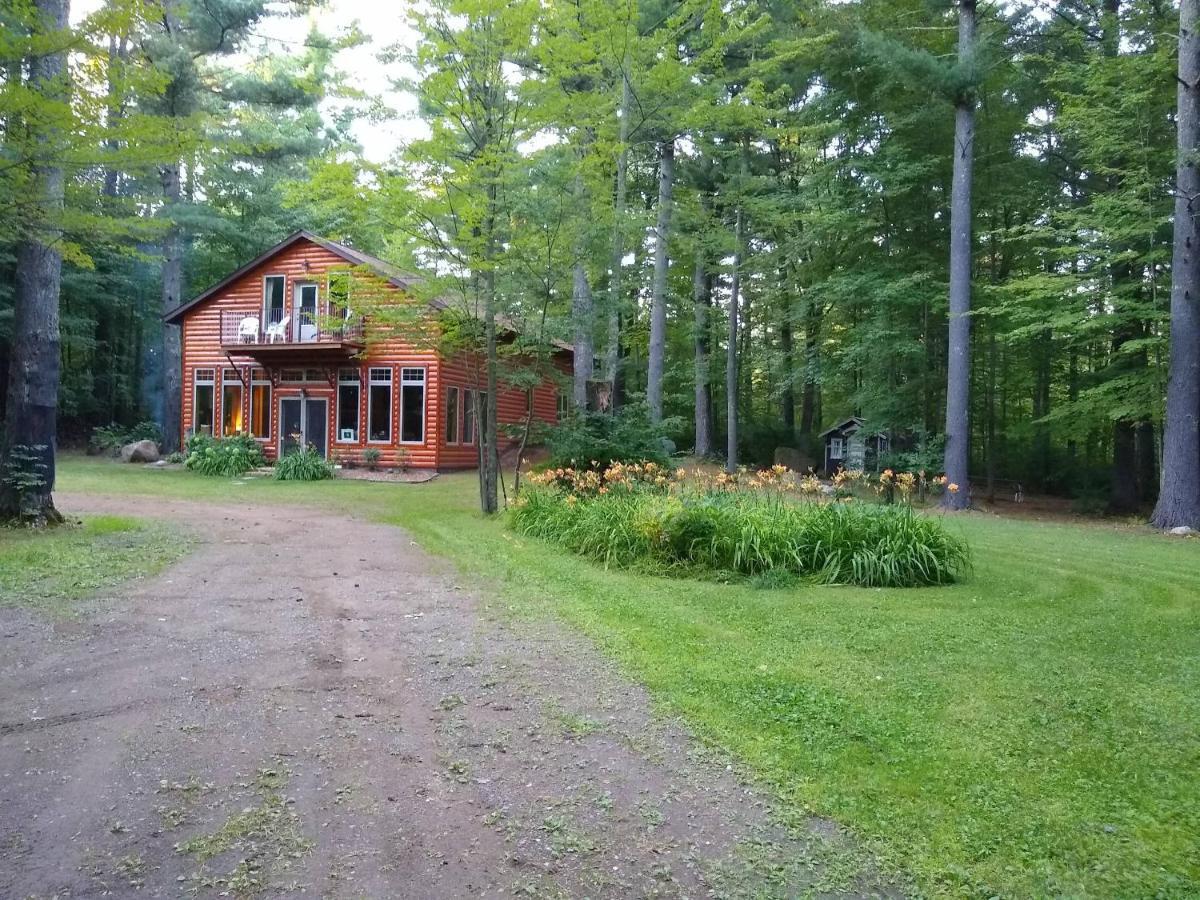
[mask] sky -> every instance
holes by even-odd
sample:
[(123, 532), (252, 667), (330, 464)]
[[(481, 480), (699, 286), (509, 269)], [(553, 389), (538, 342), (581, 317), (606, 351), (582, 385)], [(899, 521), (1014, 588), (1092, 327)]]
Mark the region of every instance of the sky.
[[(384, 121), (371, 121), (363, 116), (352, 125), (353, 136), (362, 146), (365, 157), (376, 162), (384, 162), (404, 143), (425, 133), (424, 125), (413, 118), (417, 103), (412, 95), (392, 90), (390, 79), (401, 73), (396, 65), (386, 67), (376, 58), (379, 52), (391, 44), (412, 45), (414, 34), (407, 26), (402, 12), (403, 4), (394, 0), (327, 0), (322, 6), (302, 16), (273, 16), (260, 22), (254, 31), (256, 37), (274, 53), (285, 53), (291, 48), (298, 49), (313, 24), (326, 34), (335, 34), (348, 28), (356, 21), (370, 42), (355, 49), (341, 52), (337, 59), (338, 68), (346, 75), (348, 83), (372, 97), (378, 97), (395, 112)], [(103, 5), (103, 0), (75, 0), (72, 4), (72, 21), (77, 22)], [(329, 100), (326, 112), (332, 112), (339, 103)]]

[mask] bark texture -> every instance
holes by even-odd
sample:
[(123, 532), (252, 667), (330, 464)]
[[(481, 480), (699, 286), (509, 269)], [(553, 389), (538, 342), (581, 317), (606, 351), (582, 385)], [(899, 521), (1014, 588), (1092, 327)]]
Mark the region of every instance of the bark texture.
[[(950, 509), (963, 509), (969, 505), (969, 410), (972, 202), (971, 198), (975, 131), (975, 98), (973, 92), (966, 90), (956, 103), (956, 113), (950, 225), (950, 266), (948, 368), (945, 434), (945, 472), (950, 482), (958, 485), (958, 492), (946, 492), (943, 503)], [(959, 0), (959, 59), (966, 62), (973, 53), (975, 30), (975, 0)]]
[(726, 362), (727, 434), (726, 469), (729, 473), (735, 471), (738, 465), (738, 375), (739, 371), (738, 349), (741, 287), (741, 267), (743, 255), (744, 210), (739, 206), (735, 214), (735, 246), (731, 285)]
[(612, 408), (614, 412), (617, 406), (616, 386), (620, 354), (621, 310), (623, 305), (622, 282), (624, 249), (623, 232), (627, 201), (628, 146), (631, 91), (627, 70), (628, 60), (622, 68), (622, 88), (619, 129), (620, 148), (617, 159), (614, 198), (614, 212), (607, 319), (607, 339), (604, 363), (604, 379), (614, 386)]
[[(182, 196), (181, 185), (181, 166), (177, 161), (161, 167), (160, 176), (167, 214), (172, 220), (162, 238), (162, 307), (164, 314), (175, 308), (182, 301), (183, 281), (181, 229), (174, 219)], [(182, 370), (181, 336), (179, 326), (164, 323), (162, 365), (163, 389), (163, 417), (164, 453), (170, 453), (179, 449), (182, 436), (181, 400)]]
[(663, 380), (665, 356), (666, 321), (666, 296), (669, 261), (669, 238), (673, 198), (675, 145), (673, 137), (662, 142), (660, 150), (659, 183), (655, 246), (647, 377), (647, 403), (651, 421), (657, 423), (663, 419)]
[[(37, 525), (62, 521), (53, 504), (60, 355), (59, 308), (62, 260), (59, 248), (64, 197), (64, 171), (56, 161), (61, 134), (40, 124), (31, 136), (35, 160), (32, 166), (32, 183), (38, 202), (34, 219), (23, 224), (24, 234), (17, 247), (11, 353), (1, 471), (5, 477), (0, 483), (0, 518), (20, 518)], [(68, 93), (65, 50), (28, 58), (28, 83), (33, 91), (60, 99)], [(69, 0), (36, 0), (37, 28), (45, 34), (64, 30), (69, 22)], [(34, 477), (39, 483), (17, 484), (13, 479), (19, 472)]]
[(712, 298), (712, 275), (708, 270), (706, 256), (702, 249), (697, 249), (693, 282), (695, 417), (695, 455), (702, 458), (711, 455), (713, 450), (711, 409), (711, 391), (709, 378), (710, 358), (710, 318)]
[(1186, 526), (1200, 529), (1200, 217), (1200, 173), (1196, 154), (1200, 151), (1200, 37), (1196, 36), (1200, 21), (1200, 0), (1181, 0), (1177, 101), (1177, 179), (1175, 209), (1171, 307), (1171, 338), (1161, 488), (1152, 521), (1159, 528)]
[(586, 411), (588, 403), (588, 385), (593, 373), (594, 358), (593, 341), (593, 298), (586, 271), (582, 262), (576, 262), (573, 268), (572, 317), (574, 330), (573, 353), (573, 406), (580, 411)]

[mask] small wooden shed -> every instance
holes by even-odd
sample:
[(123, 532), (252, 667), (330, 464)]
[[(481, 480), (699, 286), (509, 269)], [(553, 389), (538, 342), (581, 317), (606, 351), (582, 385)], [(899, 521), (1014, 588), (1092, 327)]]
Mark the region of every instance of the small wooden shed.
[(829, 475), (841, 469), (864, 471), (878, 471), (880, 458), (891, 450), (890, 436), (883, 432), (867, 432), (863, 418), (855, 416), (842, 421), (821, 434), (824, 445), (824, 469)]

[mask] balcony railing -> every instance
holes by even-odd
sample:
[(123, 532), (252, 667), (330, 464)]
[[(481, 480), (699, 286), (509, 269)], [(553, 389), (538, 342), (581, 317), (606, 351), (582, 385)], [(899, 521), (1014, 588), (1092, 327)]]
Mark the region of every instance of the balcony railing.
[(317, 316), (308, 310), (300, 311), (298, 315), (288, 314), (281, 310), (270, 310), (265, 317), (259, 314), (235, 311), (222, 311), (220, 321), (222, 345), (337, 343), (361, 344), (363, 340), (363, 321), (361, 317), (353, 317), (343, 320), (325, 316)]

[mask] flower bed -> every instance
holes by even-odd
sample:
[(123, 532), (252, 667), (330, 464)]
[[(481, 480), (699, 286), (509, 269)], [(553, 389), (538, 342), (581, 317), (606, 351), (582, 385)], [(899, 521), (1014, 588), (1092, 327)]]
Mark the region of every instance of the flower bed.
[(938, 518), (916, 513), (908, 504), (880, 505), (859, 500), (826, 498), (779, 468), (743, 478), (715, 476), (700, 483), (651, 463), (592, 470), (555, 469), (534, 477), (511, 512), (511, 523), (519, 533), (548, 540), (582, 555), (617, 567), (654, 569), (669, 573), (766, 578), (770, 583), (797, 577), (821, 583), (869, 586), (915, 586), (951, 583), (969, 569), (969, 549)]

